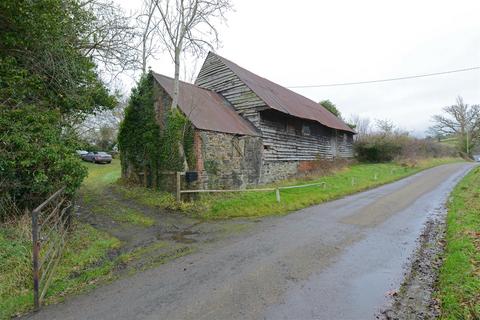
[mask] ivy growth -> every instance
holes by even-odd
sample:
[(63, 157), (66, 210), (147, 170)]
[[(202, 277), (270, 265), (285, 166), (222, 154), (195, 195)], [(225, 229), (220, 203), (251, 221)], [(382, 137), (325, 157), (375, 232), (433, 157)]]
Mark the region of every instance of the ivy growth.
[(149, 73), (142, 77), (137, 87), (132, 90), (129, 103), (125, 111), (125, 118), (121, 125), (118, 138), (122, 164), (123, 177), (132, 178), (131, 173), (144, 176), (142, 183), (146, 186), (157, 187), (158, 178), (161, 171), (183, 171), (183, 160), (179, 152), (179, 144), (182, 144), (189, 169), (195, 165), (194, 146), (194, 129), (187, 117), (177, 109), (170, 110), (166, 117), (165, 126), (162, 131), (157, 121), (157, 117), (155, 108), (154, 81), (153, 75)]
[(194, 130), (189, 120), (177, 109), (170, 110), (167, 116), (166, 125), (161, 138), (161, 155), (160, 159), (161, 163), (161, 169), (169, 171), (183, 171), (184, 168), (183, 163), (183, 159), (180, 154), (179, 149), (179, 141), (183, 144), (186, 160), (189, 168), (194, 167), (195, 159), (193, 147), (194, 147)]

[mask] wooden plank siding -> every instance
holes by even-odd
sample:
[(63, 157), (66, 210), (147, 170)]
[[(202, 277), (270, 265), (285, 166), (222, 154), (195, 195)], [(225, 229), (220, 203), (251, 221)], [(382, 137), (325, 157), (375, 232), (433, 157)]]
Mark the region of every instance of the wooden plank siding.
[(209, 55), (203, 65), (195, 82), (196, 85), (216, 92), (220, 94), (231, 103), (238, 113), (251, 122), (254, 126), (258, 127), (260, 119), (259, 116), (258, 111), (267, 108), (264, 102), (246, 85), (217, 57), (213, 55)]
[[(297, 118), (291, 117), (274, 110), (270, 110), (261, 112), (260, 128), (262, 133), (264, 146), (264, 161), (286, 161), (309, 160), (315, 160), (319, 158), (330, 159), (334, 158), (334, 152), (332, 148), (332, 136), (335, 131), (312, 121), (307, 121)], [(309, 133), (303, 132), (304, 128), (308, 127)]]
[[(270, 108), (228, 67), (216, 55), (208, 55), (197, 77), (195, 84), (201, 87), (217, 92), (232, 104), (236, 111), (261, 131), (263, 139), (263, 161), (291, 161), (314, 160), (319, 158), (330, 159), (337, 157), (353, 157), (352, 144), (353, 140), (351, 132), (344, 137), (345, 132), (329, 128), (317, 122), (294, 117)], [(310, 132), (303, 132), (303, 126), (308, 126)]]

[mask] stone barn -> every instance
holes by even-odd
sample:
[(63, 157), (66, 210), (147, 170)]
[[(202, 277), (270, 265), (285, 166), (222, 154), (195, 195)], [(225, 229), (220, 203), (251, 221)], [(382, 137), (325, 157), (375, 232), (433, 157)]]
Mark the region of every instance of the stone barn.
[[(194, 144), (196, 167), (191, 170), (197, 171), (201, 184), (206, 188), (241, 188), (246, 186), (267, 183), (287, 178), (311, 169), (320, 158), (332, 160), (353, 157), (353, 137), (354, 131), (341, 120), (317, 103), (307, 98), (257, 75), (214, 53), (209, 53), (194, 84), (180, 82), (178, 107), (191, 122), (195, 129)], [(173, 90), (173, 79), (153, 72), (155, 83), (155, 108), (160, 128), (165, 120), (165, 115), (171, 105), (171, 97)]]

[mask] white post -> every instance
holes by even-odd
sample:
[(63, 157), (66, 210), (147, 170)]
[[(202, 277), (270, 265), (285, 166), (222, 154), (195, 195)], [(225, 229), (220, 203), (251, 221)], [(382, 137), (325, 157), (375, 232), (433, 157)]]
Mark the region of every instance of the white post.
[(275, 191), (276, 193), (276, 199), (279, 204), (281, 201), (280, 195), (280, 191), (277, 187)]

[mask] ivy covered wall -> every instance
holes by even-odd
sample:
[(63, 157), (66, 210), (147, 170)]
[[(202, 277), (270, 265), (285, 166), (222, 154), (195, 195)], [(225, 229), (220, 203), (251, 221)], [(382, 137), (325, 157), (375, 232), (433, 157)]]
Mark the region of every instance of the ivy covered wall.
[(118, 138), (122, 167), (122, 177), (131, 181), (145, 186), (157, 188), (161, 186), (162, 171), (184, 171), (184, 160), (180, 153), (180, 144), (183, 148), (188, 167), (194, 169), (195, 159), (193, 147), (194, 143), (194, 129), (190, 122), (178, 108), (172, 109), (168, 107), (165, 114), (160, 118), (156, 109), (157, 101), (167, 102), (162, 91), (159, 91), (152, 74), (148, 73), (142, 77), (137, 86), (132, 91), (128, 105), (125, 111), (125, 118), (121, 125)]

